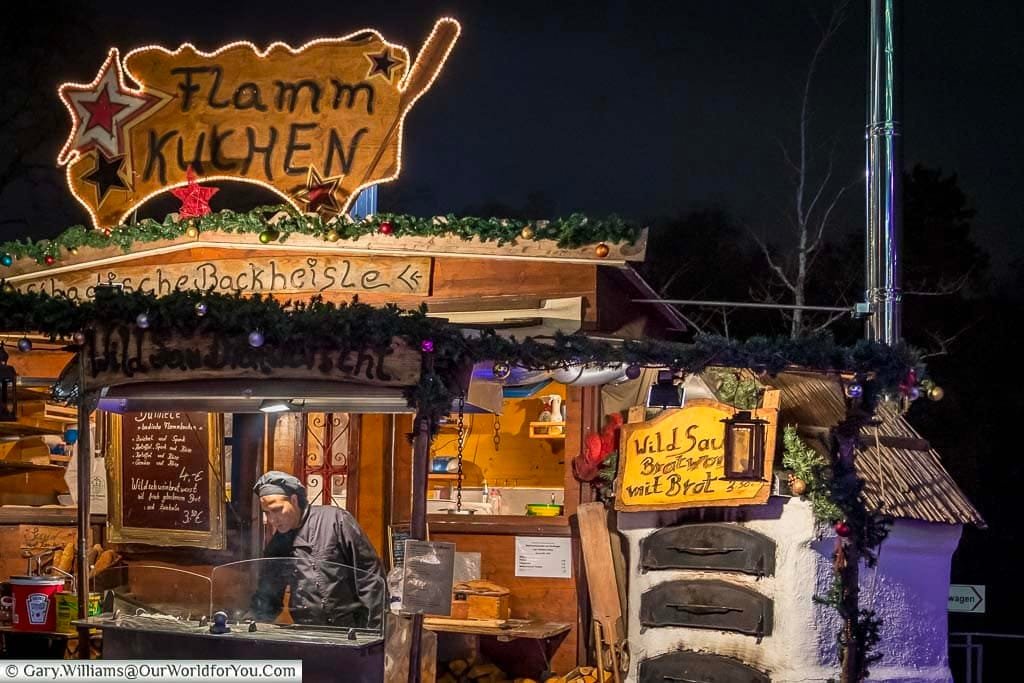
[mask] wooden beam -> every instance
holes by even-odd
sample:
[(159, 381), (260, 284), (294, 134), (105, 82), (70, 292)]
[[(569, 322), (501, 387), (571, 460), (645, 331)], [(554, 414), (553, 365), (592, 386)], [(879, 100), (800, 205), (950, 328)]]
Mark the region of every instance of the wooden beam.
[(413, 459), (412, 510), (411, 515), (410, 538), (418, 540), (426, 540), (427, 534), (426, 500), (427, 480), (429, 472), (430, 422), (425, 416), (417, 415), (414, 422), (415, 428), (415, 439), (413, 447)]
[(260, 535), (260, 508), (254, 503), (253, 486), (262, 472), (264, 435), (264, 413), (248, 414), (237, 413), (233, 415), (232, 436), (232, 505), (235, 509), (237, 518), (244, 525), (237, 537), (236, 549), (241, 559), (257, 558), (262, 550), (262, 539)]
[(176, 238), (135, 244), (128, 253), (113, 245), (97, 248), (81, 246), (76, 254), (66, 254), (56, 267), (36, 263), (29, 259), (18, 259), (8, 270), (7, 281), (16, 286), (21, 282), (38, 278), (41, 272), (56, 275), (81, 269), (127, 262), (148, 256), (160, 256), (203, 248), (218, 248), (226, 250), (242, 250), (270, 255), (297, 250), (302, 253), (404, 255), (524, 261), (546, 261), (566, 263), (587, 263), (605, 265), (622, 265), (629, 261), (644, 261), (648, 231), (644, 229), (635, 243), (608, 243), (609, 253), (603, 258), (597, 256), (593, 245), (569, 248), (558, 247), (554, 240), (518, 240), (499, 247), (496, 241), (485, 242), (476, 237), (467, 241), (455, 236), (418, 237), (412, 236), (397, 237), (375, 234), (364, 235), (354, 240), (332, 243), (311, 235), (291, 234), (286, 244), (259, 244), (252, 234), (213, 231), (203, 232), (196, 240), (183, 235)]

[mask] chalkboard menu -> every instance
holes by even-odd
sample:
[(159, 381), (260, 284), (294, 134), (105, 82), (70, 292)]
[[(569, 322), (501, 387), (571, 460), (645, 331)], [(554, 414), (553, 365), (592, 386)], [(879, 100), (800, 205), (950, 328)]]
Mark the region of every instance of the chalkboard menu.
[(138, 412), (112, 416), (109, 440), (114, 497), (111, 540), (115, 542), (137, 542), (158, 545), (181, 545), (222, 548), (224, 544), (222, 520), (223, 497), (220, 416), (201, 412)]

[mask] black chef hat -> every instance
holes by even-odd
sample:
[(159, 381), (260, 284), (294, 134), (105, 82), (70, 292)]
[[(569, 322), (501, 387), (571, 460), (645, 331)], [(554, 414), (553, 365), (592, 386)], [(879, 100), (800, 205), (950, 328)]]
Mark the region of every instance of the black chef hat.
[(286, 473), (278, 471), (270, 471), (261, 476), (256, 482), (253, 488), (253, 492), (260, 497), (271, 495), (283, 495), (288, 496), (297, 495), (302, 504), (306, 499), (306, 489), (298, 478)]

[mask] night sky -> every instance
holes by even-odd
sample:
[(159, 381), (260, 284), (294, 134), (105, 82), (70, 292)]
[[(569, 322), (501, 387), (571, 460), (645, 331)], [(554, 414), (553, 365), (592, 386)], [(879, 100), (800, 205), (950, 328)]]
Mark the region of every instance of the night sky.
[[(61, 80), (91, 81), (110, 45), (126, 50), (149, 42), (171, 47), (188, 40), (207, 50), (232, 40), (247, 39), (261, 45), (277, 39), (296, 45), (313, 38), (372, 26), (416, 53), (437, 17), (451, 15), (462, 21), (464, 33), (441, 77), (407, 118), (403, 177), (381, 192), (381, 209), (423, 214), (457, 212), (495, 202), (522, 207), (531, 193), (541, 193), (558, 212), (618, 213), (644, 220), (719, 204), (747, 223), (773, 231), (791, 197), (778, 144), (793, 144), (804, 71), (817, 38), (813, 15), (826, 18), (831, 2), (697, 1), (657, 2), (319, 3), (294, 0), (287, 2), (109, 2), (83, 5), (83, 35), (72, 44), (58, 40), (48, 47), (67, 61), (60, 73), (41, 73), (56, 88)], [(1018, 32), (1022, 11), (1016, 2), (968, 3), (938, 0), (904, 3), (905, 164), (920, 162), (957, 174), (978, 211), (974, 233), (1001, 269), (1024, 252), (1024, 209), (1017, 197), (1023, 142), (1015, 129), (1024, 112), (1019, 88), (1024, 64)], [(824, 58), (813, 94), (812, 137), (825, 147), (835, 143), (837, 182), (851, 182), (862, 176), (866, 81), (866, 2), (852, 2), (847, 21)], [(63, 190), (22, 183), (0, 196), (0, 213), (6, 218), (26, 217), (31, 226), (7, 223), (4, 236), (48, 236), (86, 217)], [(859, 230), (862, 225), (863, 185), (849, 192), (837, 230)], [(66, 127), (38, 152), (43, 163), (53, 159)], [(9, 74), (18, 79), (24, 65), (8, 64)]]

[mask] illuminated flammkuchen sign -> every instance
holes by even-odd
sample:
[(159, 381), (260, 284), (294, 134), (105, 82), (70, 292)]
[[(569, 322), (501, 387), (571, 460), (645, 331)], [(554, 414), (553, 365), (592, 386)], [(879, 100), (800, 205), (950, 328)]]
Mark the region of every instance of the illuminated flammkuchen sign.
[(457, 22), (447, 18), (439, 20), (414, 62), (403, 46), (387, 42), (379, 33), (367, 29), (341, 38), (316, 40), (296, 49), (277, 42), (260, 52), (252, 43), (233, 43), (207, 54), (187, 43), (173, 51), (152, 45), (134, 50), (121, 59), (116, 48), (111, 50), (95, 79), (90, 84), (64, 84), (59, 92), (72, 117), (72, 131), (57, 161), (67, 167), (67, 180), (74, 195), (89, 211), (97, 228), (116, 225), (143, 202), (159, 193), (186, 184), (190, 165), (201, 180), (229, 179), (265, 185), (300, 210), (330, 215), (343, 213), (362, 188), (397, 177), (400, 169), (402, 129), (405, 115), (438, 76), (461, 31)]

